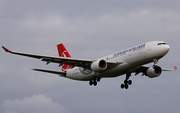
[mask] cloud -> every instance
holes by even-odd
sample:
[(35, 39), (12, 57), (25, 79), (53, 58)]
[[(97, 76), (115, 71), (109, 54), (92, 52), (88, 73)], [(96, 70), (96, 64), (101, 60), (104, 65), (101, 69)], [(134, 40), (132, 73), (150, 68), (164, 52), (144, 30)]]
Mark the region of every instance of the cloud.
[(67, 113), (67, 109), (59, 104), (58, 102), (54, 102), (51, 98), (44, 96), (46, 95), (39, 94), (41, 95), (34, 95), (31, 97), (25, 97), (24, 99), (20, 100), (21, 99), (9, 100), (5, 100), (2, 104), (1, 108), (1, 112), (6, 113)]

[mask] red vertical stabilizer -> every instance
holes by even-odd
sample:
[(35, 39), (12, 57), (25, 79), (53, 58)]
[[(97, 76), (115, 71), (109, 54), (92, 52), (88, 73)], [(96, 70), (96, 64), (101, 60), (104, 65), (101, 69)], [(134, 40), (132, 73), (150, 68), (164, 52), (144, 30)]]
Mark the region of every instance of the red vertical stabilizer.
[[(58, 53), (60, 57), (64, 57), (71, 58), (71, 56), (63, 44), (62, 43), (57, 45)], [(63, 64), (62, 66), (62, 70), (63, 72), (67, 70), (72, 68), (72, 66), (71, 65)]]

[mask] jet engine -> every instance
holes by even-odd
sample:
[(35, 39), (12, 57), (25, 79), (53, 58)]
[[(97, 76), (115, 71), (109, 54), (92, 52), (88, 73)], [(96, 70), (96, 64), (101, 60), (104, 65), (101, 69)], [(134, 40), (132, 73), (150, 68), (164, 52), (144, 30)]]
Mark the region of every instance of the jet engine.
[(93, 62), (90, 67), (92, 68), (90, 69), (97, 72), (105, 70), (107, 68), (107, 64), (105, 60), (97, 60)]
[(150, 67), (146, 72), (146, 75), (150, 78), (154, 78), (160, 76), (162, 72), (162, 68), (159, 66), (152, 66), (154, 67)]

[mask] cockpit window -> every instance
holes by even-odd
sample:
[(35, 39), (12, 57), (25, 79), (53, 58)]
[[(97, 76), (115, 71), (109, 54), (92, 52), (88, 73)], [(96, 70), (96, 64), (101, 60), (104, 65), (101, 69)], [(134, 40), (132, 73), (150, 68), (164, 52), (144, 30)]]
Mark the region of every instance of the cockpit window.
[(158, 43), (158, 45), (166, 45), (166, 43)]

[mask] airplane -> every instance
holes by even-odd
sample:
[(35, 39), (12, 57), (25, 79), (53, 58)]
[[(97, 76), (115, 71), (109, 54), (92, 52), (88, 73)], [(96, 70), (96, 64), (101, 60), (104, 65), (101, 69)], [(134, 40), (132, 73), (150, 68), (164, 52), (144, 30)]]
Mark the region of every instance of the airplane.
[[(174, 69), (169, 69), (161, 68), (161, 67), (157, 65), (159, 59), (160, 59), (166, 55), (169, 51), (170, 50), (170, 46), (165, 43), (167, 42), (161, 41), (151, 41), (149, 42), (148, 42), (119, 51), (101, 58), (96, 59), (94, 60), (90, 59), (86, 59), (72, 58), (70, 54), (66, 48), (63, 44), (63, 43), (58, 44), (57, 46), (59, 57), (58, 57), (43, 55), (32, 54), (17, 52), (12, 51), (3, 46), (2, 47), (4, 50), (6, 52), (17, 55), (39, 59), (46, 62), (46, 66), (50, 63), (57, 63), (62, 69), (62, 71), (56, 71), (41, 69), (34, 69), (32, 70), (43, 72), (59, 75), (61, 77), (70, 78), (68, 79), (83, 81), (89, 81), (89, 85), (94, 85), (95, 87), (99, 81), (103, 78), (107, 78), (116, 77), (123, 75), (126, 75), (124, 82), (119, 86), (123, 89), (128, 89), (131, 84), (132, 86), (132, 80), (130, 80), (131, 74), (134, 73), (137, 75), (140, 73), (145, 76), (152, 78), (159, 77), (162, 73), (162, 71), (177, 71), (177, 66), (174, 67)], [(150, 67), (146, 66), (147, 65), (144, 65), (149, 63), (153, 63), (155, 64)]]

